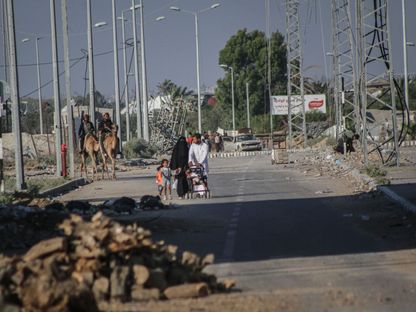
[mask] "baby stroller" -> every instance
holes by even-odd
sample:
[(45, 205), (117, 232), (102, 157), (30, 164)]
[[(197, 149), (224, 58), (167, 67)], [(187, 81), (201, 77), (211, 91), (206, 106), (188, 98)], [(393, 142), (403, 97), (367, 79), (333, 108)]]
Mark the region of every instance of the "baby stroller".
[(201, 167), (193, 166), (188, 169), (186, 173), (188, 182), (189, 190), (186, 196), (187, 199), (192, 199), (198, 197), (211, 198), (211, 193), (208, 187), (207, 181), (207, 177), (204, 169), (201, 165)]

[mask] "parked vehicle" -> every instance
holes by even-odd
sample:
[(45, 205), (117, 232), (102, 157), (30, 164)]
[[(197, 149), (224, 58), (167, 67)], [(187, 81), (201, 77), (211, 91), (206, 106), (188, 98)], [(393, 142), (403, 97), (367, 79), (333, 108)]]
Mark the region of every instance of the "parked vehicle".
[(250, 151), (261, 150), (262, 148), (262, 144), (260, 140), (256, 138), (253, 134), (238, 134), (238, 135), (234, 137), (230, 137), (224, 136), (223, 138), (224, 146), (224, 150), (227, 151)]

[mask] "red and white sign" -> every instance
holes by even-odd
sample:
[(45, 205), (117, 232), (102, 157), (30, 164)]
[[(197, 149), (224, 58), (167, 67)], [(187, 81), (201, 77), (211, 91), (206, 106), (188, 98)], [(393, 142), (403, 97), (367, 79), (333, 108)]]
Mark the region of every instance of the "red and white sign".
[[(304, 95), (305, 104), (305, 112), (316, 110), (326, 114), (326, 94), (318, 94), (316, 95)], [(284, 95), (285, 96), (272, 96), (272, 115), (288, 115), (288, 96)], [(301, 113), (301, 96), (292, 96), (291, 98), (292, 110), (292, 114), (296, 114)]]

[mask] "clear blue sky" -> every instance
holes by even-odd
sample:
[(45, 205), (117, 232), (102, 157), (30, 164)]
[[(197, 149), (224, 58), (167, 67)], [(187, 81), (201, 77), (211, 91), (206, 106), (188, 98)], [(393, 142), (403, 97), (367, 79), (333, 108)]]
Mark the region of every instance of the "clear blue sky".
[[(219, 1), (221, 6), (200, 15), (200, 46), (201, 86), (214, 87), (217, 80), (222, 77), (224, 72), (218, 65), (218, 55), (228, 39), (241, 28), (265, 30), (265, 0), (144, 0), (147, 65), (149, 88), (150, 94), (156, 90), (156, 85), (165, 79), (170, 79), (176, 83), (196, 90), (195, 32), (193, 15), (170, 11), (168, 6), (176, 6), (192, 11), (204, 9)], [(301, 0), (301, 19), (304, 47), (304, 68), (311, 67), (305, 75), (320, 78), (325, 76), (324, 50), (330, 51), (331, 41), (330, 0)], [(40, 48), (41, 62), (49, 62), (51, 49), (50, 34), (49, 0), (17, 0), (15, 4), (16, 23), (18, 47), (18, 64), (35, 64), (35, 54), (34, 40), (22, 44), (21, 39), (26, 38), (34, 39), (37, 35), (43, 37)], [(86, 22), (86, 0), (69, 0), (70, 46), (70, 58), (82, 57), (81, 49), (87, 49)], [(94, 54), (112, 51), (111, 0), (92, 0), (93, 12), (93, 24), (105, 20), (109, 25), (94, 30)], [(113, 58), (112, 53), (95, 58), (96, 89), (108, 96), (114, 95), (113, 68)], [(394, 64), (396, 73), (402, 73), (403, 65), (401, 42), (402, 38), (401, 17), (401, 1), (393, 0), (391, 6), (391, 23), (394, 48)], [(36, 89), (36, 66), (22, 66), (18, 69), (22, 96)], [(285, 33), (284, 0), (271, 0), (271, 30)], [(73, 94), (80, 95), (84, 94), (84, 83), (85, 59), (71, 69)], [(408, 41), (416, 42), (416, 21), (409, 13), (408, 20)], [(409, 73), (416, 72), (416, 47), (409, 47)], [(48, 82), (52, 76), (51, 65), (42, 65), (42, 82)], [(118, 14), (130, 7), (131, 0), (117, 0)], [(60, 1), (56, 0), (57, 12), (58, 32), (61, 32)], [(407, 12), (416, 12), (416, 0), (407, 1)], [(50, 97), (53, 89), (49, 86), (43, 89), (44, 97)], [(61, 36), (59, 42), (59, 57), (63, 58)], [(154, 18), (164, 15), (166, 20), (157, 22)], [(126, 24), (128, 30), (127, 37), (132, 37), (130, 24)], [(119, 22), (119, 46), (121, 47), (121, 26)], [(4, 79), (4, 69), (0, 74), (0, 79)], [(122, 60), (120, 52), (120, 68), (122, 68)], [(331, 65), (327, 56), (327, 66)], [(2, 50), (0, 63), (3, 63)], [(64, 89), (62, 84), (61, 91), (64, 95)], [(60, 64), (61, 72), (64, 64)], [(323, 30), (322, 38), (321, 25)]]

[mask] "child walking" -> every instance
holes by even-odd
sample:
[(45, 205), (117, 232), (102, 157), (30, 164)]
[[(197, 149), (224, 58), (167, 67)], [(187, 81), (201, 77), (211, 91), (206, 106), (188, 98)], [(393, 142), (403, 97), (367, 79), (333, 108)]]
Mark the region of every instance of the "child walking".
[(160, 172), (161, 170), (162, 178), (162, 187), (163, 187), (162, 191), (163, 195), (163, 199), (166, 200), (167, 198), (167, 194), (169, 195), (169, 199), (172, 199), (171, 192), (171, 170), (169, 167), (169, 163), (167, 159), (163, 159), (162, 162)]
[(160, 197), (162, 195), (163, 185), (163, 178), (161, 170), (162, 166), (158, 166), (160, 167), (157, 167), (156, 179), (156, 183), (158, 188), (158, 193)]

